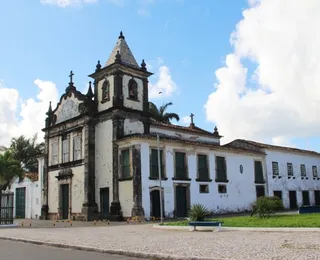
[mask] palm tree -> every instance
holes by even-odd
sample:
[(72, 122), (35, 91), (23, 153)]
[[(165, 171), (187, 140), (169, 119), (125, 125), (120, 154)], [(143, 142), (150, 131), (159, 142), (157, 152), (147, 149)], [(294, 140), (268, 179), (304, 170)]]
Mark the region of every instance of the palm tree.
[(24, 171), (21, 166), (20, 162), (14, 159), (13, 154), (10, 150), (8, 150), (3, 153), (5, 154), (0, 154), (0, 189), (5, 190), (8, 185), (10, 182), (14, 177), (18, 177), (21, 179), (23, 176)]
[(177, 121), (181, 120), (180, 119), (177, 113), (167, 113), (166, 111), (169, 106), (174, 104), (171, 102), (167, 103), (163, 105), (158, 108), (153, 102), (149, 102), (149, 110), (152, 115), (153, 118), (157, 121), (168, 124), (171, 124), (170, 120), (174, 119)]
[(10, 148), (12, 152), (13, 156), (14, 159), (22, 163), (26, 171), (31, 172), (37, 172), (37, 161), (36, 157), (43, 153), (42, 152), (44, 148), (44, 143), (37, 143), (37, 134), (36, 134), (31, 138), (27, 138), (23, 135), (17, 138), (13, 138), (11, 141), (11, 145)]

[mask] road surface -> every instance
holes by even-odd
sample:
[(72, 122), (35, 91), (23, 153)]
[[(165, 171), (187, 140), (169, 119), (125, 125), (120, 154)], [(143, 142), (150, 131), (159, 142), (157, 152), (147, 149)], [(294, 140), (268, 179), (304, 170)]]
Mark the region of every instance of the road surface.
[(45, 246), (31, 244), (11, 241), (1, 240), (0, 238), (0, 260), (55, 260), (59, 259), (64, 260), (118, 260), (138, 260), (140, 259), (121, 256), (104, 254), (100, 253), (91, 252), (74, 250), (62, 248), (57, 248)]

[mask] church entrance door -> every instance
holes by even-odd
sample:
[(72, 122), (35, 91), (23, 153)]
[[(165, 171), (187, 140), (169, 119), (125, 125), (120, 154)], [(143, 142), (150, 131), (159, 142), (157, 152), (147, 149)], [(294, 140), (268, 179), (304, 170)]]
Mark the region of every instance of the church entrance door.
[[(160, 205), (160, 193), (159, 189), (155, 189), (150, 192), (151, 213), (151, 217), (160, 218), (161, 214)], [(164, 213), (165, 211), (163, 207), (163, 209), (163, 216), (164, 218)], [(164, 198), (161, 199), (163, 199), (163, 203), (164, 202)], [(164, 207), (164, 203), (162, 204)]]
[(69, 184), (62, 184), (61, 187), (61, 205), (62, 219), (68, 219), (69, 217)]
[(109, 188), (101, 188), (100, 191), (100, 199), (101, 217), (103, 219), (107, 219), (109, 215)]
[(176, 186), (175, 192), (176, 200), (176, 215), (178, 218), (181, 217), (187, 217), (188, 209), (188, 204), (187, 197), (188, 187), (184, 186)]

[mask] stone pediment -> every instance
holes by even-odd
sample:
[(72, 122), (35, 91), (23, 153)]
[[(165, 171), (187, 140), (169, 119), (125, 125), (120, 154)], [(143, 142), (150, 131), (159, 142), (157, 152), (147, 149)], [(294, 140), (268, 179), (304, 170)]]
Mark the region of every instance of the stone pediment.
[(76, 117), (80, 115), (81, 113), (81, 107), (83, 103), (83, 101), (79, 100), (75, 95), (74, 93), (69, 93), (71, 94), (70, 96), (66, 95), (62, 98), (54, 112), (55, 120), (56, 118), (55, 123), (57, 124), (62, 122)]

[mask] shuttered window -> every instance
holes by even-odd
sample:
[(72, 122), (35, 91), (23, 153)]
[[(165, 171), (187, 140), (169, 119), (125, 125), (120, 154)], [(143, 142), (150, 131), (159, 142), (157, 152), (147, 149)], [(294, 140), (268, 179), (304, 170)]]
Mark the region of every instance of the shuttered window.
[[(158, 164), (158, 151), (157, 149), (153, 149), (151, 150), (150, 159), (150, 177), (153, 178), (157, 178), (159, 177)], [(160, 159), (161, 173), (162, 179), (164, 176), (164, 165), (163, 156), (163, 152), (164, 151), (160, 150)]]
[(200, 154), (196, 157), (198, 157), (198, 179), (201, 180), (208, 180), (209, 178), (209, 173), (208, 166), (207, 155), (202, 155)]

